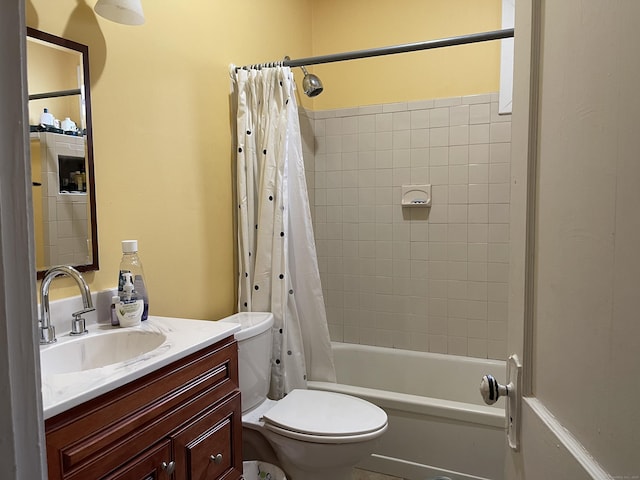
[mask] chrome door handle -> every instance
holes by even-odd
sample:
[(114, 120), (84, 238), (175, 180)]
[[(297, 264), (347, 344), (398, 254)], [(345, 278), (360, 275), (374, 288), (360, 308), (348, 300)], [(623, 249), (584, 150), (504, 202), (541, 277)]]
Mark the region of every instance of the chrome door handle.
[(210, 455), (210, 461), (216, 464), (218, 464), (222, 463), (223, 459), (223, 455), (220, 453), (216, 454), (218, 455)]
[(480, 385), (480, 392), (485, 403), (492, 406), (501, 397), (507, 397), (505, 412), (506, 414), (506, 423), (509, 446), (515, 451), (519, 451), (519, 440), (521, 409), (521, 400), (522, 394), (521, 390), (522, 366), (517, 356), (514, 354), (507, 359), (507, 376), (509, 383), (505, 385), (500, 384), (493, 376), (488, 374), (483, 376)]

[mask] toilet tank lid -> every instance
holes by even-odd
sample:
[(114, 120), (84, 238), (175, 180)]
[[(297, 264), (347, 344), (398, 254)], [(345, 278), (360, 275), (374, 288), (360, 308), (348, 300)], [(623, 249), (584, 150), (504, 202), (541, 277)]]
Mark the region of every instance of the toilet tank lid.
[(235, 340), (240, 341), (255, 336), (271, 328), (274, 322), (273, 314), (269, 312), (241, 312), (219, 320), (220, 322), (236, 323), (241, 325), (241, 330), (235, 334)]

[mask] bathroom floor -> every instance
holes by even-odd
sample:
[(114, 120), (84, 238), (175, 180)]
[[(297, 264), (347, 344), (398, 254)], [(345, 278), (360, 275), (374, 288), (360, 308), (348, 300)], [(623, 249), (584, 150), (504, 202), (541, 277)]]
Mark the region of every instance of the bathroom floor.
[(403, 479), (382, 474), (368, 471), (360, 469), (354, 468), (352, 475), (352, 480), (403, 480)]

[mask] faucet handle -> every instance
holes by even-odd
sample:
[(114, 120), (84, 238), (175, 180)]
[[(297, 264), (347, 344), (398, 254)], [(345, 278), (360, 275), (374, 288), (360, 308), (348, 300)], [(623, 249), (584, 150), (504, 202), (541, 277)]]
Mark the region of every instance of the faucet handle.
[(76, 312), (72, 313), (72, 316), (76, 317), (80, 317), (82, 315), (96, 310), (96, 308), (94, 307), (87, 307), (89, 308), (84, 308)]
[(49, 327), (40, 326), (40, 344), (42, 345), (51, 344), (57, 341), (55, 334), (55, 327), (52, 325), (47, 326)]
[[(88, 334), (88, 330), (86, 328), (86, 320), (82, 317), (82, 313), (86, 313), (84, 311), (80, 311), (73, 314), (72, 327), (70, 334), (71, 336), (80, 335)], [(87, 311), (91, 311), (95, 309), (91, 309)]]

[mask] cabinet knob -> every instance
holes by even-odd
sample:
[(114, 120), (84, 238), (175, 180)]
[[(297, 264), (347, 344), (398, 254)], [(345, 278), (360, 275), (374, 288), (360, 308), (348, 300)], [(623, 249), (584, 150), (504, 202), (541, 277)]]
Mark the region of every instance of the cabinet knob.
[(163, 470), (164, 470), (170, 475), (174, 472), (175, 468), (175, 461), (170, 461), (169, 463), (165, 462), (162, 462), (161, 466)]
[(210, 461), (211, 461), (216, 464), (218, 464), (222, 463), (223, 459), (223, 455), (220, 453), (216, 454), (218, 455), (210, 455)]

